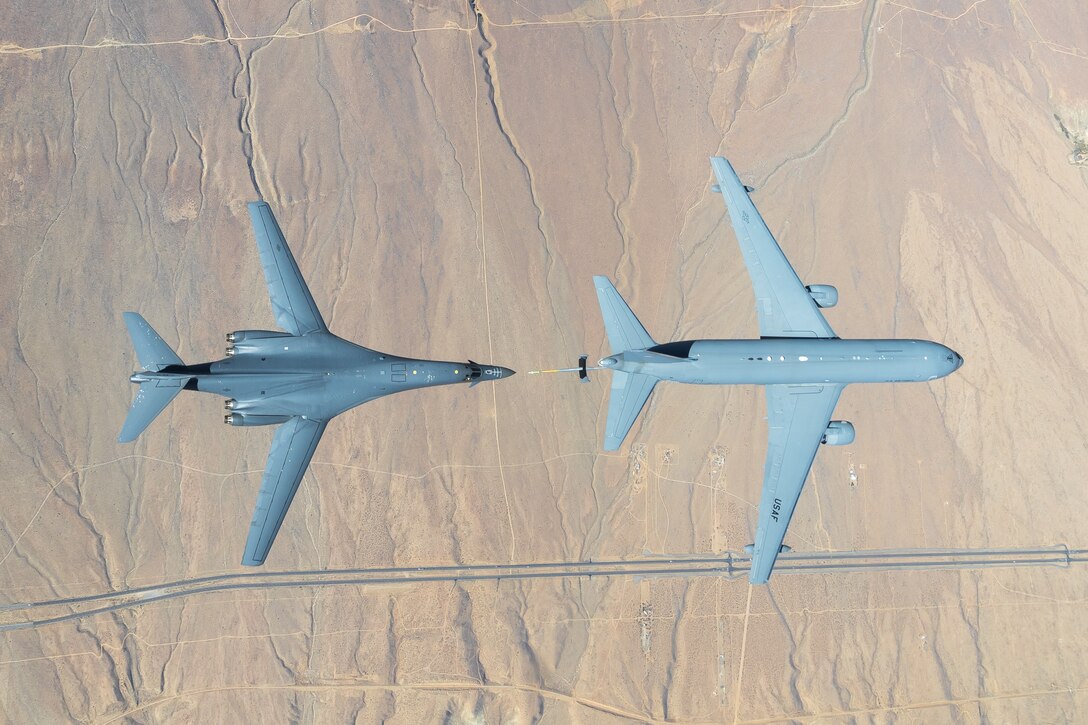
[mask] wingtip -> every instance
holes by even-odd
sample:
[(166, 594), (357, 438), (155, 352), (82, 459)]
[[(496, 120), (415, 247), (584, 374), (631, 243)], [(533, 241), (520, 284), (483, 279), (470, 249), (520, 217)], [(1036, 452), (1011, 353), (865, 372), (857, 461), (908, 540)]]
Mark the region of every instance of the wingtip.
[(593, 275), (594, 288), (598, 295), (603, 294), (601, 293), (607, 294), (616, 289), (615, 285), (609, 277), (604, 275)]
[(712, 165), (717, 173), (730, 172), (736, 176), (736, 172), (730, 161), (725, 156), (714, 156), (710, 158), (711, 165)]
[[(240, 562), (242, 566), (253, 567), (263, 565), (267, 557), (268, 553), (267, 550), (264, 555), (259, 557), (255, 554), (260, 547), (256, 545), (252, 542), (248, 540)], [(253, 526), (251, 523), (251, 533), (253, 530)]]

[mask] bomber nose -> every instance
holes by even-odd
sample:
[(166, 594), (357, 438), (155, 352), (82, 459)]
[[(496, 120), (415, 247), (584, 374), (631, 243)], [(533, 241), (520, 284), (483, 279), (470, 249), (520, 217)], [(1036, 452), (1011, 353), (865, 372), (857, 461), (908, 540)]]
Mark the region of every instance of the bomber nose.
[[(485, 381), (493, 381), (511, 377), (517, 373), (512, 369), (496, 365), (482, 365), (470, 360), (468, 360), (466, 374), (463, 380), (470, 383), (470, 387), (473, 387), (479, 383)], [(459, 374), (459, 366), (451, 366), (455, 368), (455, 374)]]
[(599, 360), (598, 365), (605, 368), (612, 367), (616, 365), (618, 361), (615, 357), (610, 356)]
[(955, 369), (957, 370), (964, 365), (964, 359), (959, 353), (954, 353), (955, 357)]
[(471, 369), (470, 379), (477, 382), (484, 380), (495, 381), (513, 376), (517, 373), (512, 369), (496, 365), (481, 366), (474, 363)]

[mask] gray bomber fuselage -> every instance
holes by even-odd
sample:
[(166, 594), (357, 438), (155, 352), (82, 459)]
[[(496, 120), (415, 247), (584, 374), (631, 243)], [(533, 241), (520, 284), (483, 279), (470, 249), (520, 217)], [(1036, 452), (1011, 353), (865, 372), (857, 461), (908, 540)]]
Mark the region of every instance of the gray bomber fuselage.
[(513, 371), (499, 366), (406, 358), (375, 351), (350, 342), (327, 332), (314, 332), (300, 337), (269, 331), (247, 331), (265, 336), (254, 339), (246, 338), (230, 343), (233, 354), (218, 361), (195, 365), (169, 366), (158, 372), (141, 371), (132, 375), (132, 382), (181, 377), (189, 378), (187, 389), (216, 394), (227, 398), (227, 422), (236, 414), (235, 425), (263, 425), (276, 423), (291, 416), (327, 420), (347, 410), (380, 397), (407, 390), (468, 382), (494, 381), (512, 375)]
[(786, 384), (920, 382), (944, 377), (962, 365), (962, 357), (945, 346), (931, 341), (907, 340), (776, 338), (762, 338), (754, 340), (703, 340), (674, 342), (656, 345), (643, 351), (628, 351), (604, 358), (599, 363), (602, 367), (650, 376), (663, 380), (694, 384)]
[(337, 415), (376, 398), (408, 390), (461, 383), (495, 381), (512, 376), (515, 372), (502, 366), (406, 358), (368, 349), (330, 333), (269, 205), (260, 201), (247, 204), (274, 318), (280, 330), (237, 330), (227, 335), (226, 358), (196, 365), (186, 364), (139, 313), (125, 312), (123, 317), (142, 369), (129, 377), (139, 388), (120, 432), (118, 442), (133, 442), (184, 389), (227, 397), (225, 423), (235, 426), (276, 426), (241, 561), (245, 566), (259, 566), (265, 561), (329, 421)]

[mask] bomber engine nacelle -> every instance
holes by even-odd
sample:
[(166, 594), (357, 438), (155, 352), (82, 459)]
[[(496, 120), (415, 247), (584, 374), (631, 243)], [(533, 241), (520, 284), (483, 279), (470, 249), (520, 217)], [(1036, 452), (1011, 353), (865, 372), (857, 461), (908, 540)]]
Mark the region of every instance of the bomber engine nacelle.
[(224, 417), (224, 423), (229, 425), (238, 426), (256, 426), (271, 425), (283, 423), (289, 420), (291, 416), (279, 415), (252, 415), (235, 412), (233, 413), (227, 413)]
[(822, 444), (837, 446), (851, 444), (855, 439), (855, 431), (854, 427), (850, 422), (844, 421), (830, 421), (821, 440)]
[(829, 285), (816, 284), (806, 286), (806, 290), (819, 308), (830, 308), (835, 306), (838, 302), (838, 292), (836, 287)]
[(278, 338), (291, 337), (290, 333), (264, 330), (238, 330), (226, 334), (226, 339), (229, 344), (225, 351), (226, 356), (230, 357), (241, 352), (252, 352), (262, 349), (262, 341)]
[(241, 330), (226, 333), (226, 342), (233, 343), (242, 342), (248, 340), (254, 340), (281, 337), (287, 337), (292, 336), (288, 333), (279, 331), (255, 330)]

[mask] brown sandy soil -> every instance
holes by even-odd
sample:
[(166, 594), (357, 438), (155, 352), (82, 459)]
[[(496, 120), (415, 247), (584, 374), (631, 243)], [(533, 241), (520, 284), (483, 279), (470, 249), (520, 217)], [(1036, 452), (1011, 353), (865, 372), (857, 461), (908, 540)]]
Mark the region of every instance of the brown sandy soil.
[[(0, 604), (69, 597), (237, 570), (272, 430), (223, 428), (219, 398), (182, 395), (134, 446), (114, 442), (133, 392), (125, 376), (137, 367), (119, 313), (138, 309), (189, 362), (218, 358), (224, 331), (274, 326), (244, 204), (260, 196), (271, 202), (332, 331), (376, 349), (430, 358), (491, 360), (524, 371), (607, 353), (590, 274), (610, 274), (656, 339), (756, 336), (751, 288), (719, 197), (710, 193), (709, 155), (729, 155), (803, 280), (838, 285), (842, 303), (827, 318), (843, 337), (923, 337), (949, 344), (968, 360), (961, 372), (931, 384), (848, 388), (836, 414), (858, 426), (857, 444), (820, 452), (786, 540), (799, 551), (935, 547), (1088, 546), (1085, 232), (1088, 171), (1069, 162), (1088, 130), (1088, 17), (1081, 3), (999, 3), (985, 0), (686, 4), (313, 2), (296, 4), (225, 0), (188, 10), (189, 3), (9, 4), (0, 10), (0, 483)], [(0, 632), (0, 721), (277, 722), (1066, 722), (1088, 718), (1088, 576), (1076, 568), (784, 574), (751, 591), (746, 581), (669, 578), (414, 584), (388, 589), (307, 587), (198, 595), (44, 627)], [(331, 423), (266, 566), (274, 570), (605, 559), (737, 550), (751, 539), (766, 443), (760, 390), (661, 385), (620, 453), (601, 454), (608, 374), (588, 384), (522, 375), (496, 385), (405, 393), (366, 405)]]

